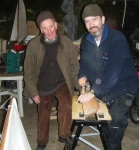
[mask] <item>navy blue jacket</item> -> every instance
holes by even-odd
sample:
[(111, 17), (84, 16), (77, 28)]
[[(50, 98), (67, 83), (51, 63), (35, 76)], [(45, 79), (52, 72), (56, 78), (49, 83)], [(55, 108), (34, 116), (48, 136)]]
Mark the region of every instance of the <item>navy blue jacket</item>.
[(99, 46), (97, 47), (94, 37), (89, 33), (86, 34), (82, 41), (81, 46), (80, 70), (78, 76), (80, 78), (84, 76), (86, 76), (90, 82), (91, 86), (95, 93), (98, 98), (106, 102), (111, 103), (114, 99), (120, 95), (127, 94), (134, 94), (138, 92), (139, 90), (139, 80), (137, 76), (137, 71), (134, 64), (132, 57), (130, 53), (129, 46), (125, 37), (122, 33), (117, 30), (109, 28), (107, 24), (104, 24), (104, 27), (101, 40)]

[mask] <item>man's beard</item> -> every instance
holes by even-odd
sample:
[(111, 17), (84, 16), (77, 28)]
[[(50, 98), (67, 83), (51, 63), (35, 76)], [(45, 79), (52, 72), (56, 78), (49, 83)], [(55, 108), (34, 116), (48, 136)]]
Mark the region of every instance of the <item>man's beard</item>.
[(97, 38), (101, 36), (102, 34), (102, 30), (103, 26), (100, 30), (100, 28), (97, 27), (99, 26), (93, 26), (95, 27), (91, 27), (89, 30), (89, 32), (95, 37), (93, 38)]

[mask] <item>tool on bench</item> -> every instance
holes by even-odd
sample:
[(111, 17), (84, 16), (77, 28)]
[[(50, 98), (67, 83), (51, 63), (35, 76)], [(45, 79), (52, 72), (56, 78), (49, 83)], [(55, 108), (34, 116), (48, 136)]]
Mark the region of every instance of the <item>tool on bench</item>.
[[(97, 112), (99, 108), (99, 104), (96, 98), (97, 97), (93, 97), (92, 99), (87, 102), (83, 103), (82, 104), (84, 112), (84, 114), (86, 118), (92, 116)], [(81, 94), (87, 93), (86, 92), (85, 88), (87, 87), (83, 86), (81, 92)]]

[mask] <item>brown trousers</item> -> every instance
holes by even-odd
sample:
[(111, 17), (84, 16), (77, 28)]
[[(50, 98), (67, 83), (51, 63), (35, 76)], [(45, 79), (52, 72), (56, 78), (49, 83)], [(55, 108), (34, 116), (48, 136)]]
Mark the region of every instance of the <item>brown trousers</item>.
[(37, 141), (39, 145), (45, 145), (48, 143), (49, 139), (49, 132), (50, 120), (50, 116), (51, 114), (53, 101), (55, 97), (58, 99), (58, 121), (59, 125), (58, 129), (59, 133), (58, 133), (60, 137), (64, 138), (68, 138), (71, 134), (70, 128), (72, 120), (71, 115), (72, 104), (71, 97), (69, 90), (66, 83), (62, 83), (64, 84), (60, 85), (58, 89), (53, 93), (49, 95), (45, 96), (40, 96), (40, 100), (41, 99), (39, 106), (38, 104), (38, 112), (39, 116), (38, 121), (38, 136)]

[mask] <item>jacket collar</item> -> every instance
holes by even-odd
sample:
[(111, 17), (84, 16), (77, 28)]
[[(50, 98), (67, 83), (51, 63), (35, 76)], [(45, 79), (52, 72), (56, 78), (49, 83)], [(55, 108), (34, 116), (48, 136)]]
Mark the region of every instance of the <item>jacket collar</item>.
[[(108, 32), (109, 28), (107, 24), (105, 22), (104, 26), (101, 39), (100, 44), (107, 38), (108, 34)], [(87, 38), (88, 42), (89, 40), (90, 42), (95, 44), (96, 43), (95, 40), (94, 36), (92, 34), (88, 33)]]
[[(62, 49), (63, 49), (62, 39), (61, 34), (60, 36), (57, 32), (57, 35), (59, 39), (60, 43), (59, 48)], [(42, 32), (40, 35), (40, 41), (44, 46), (45, 41), (44, 43), (44, 34)]]
[(45, 43), (50, 44), (52, 44), (58, 41), (59, 39), (58, 33), (57, 35), (54, 39), (54, 40), (51, 41), (53, 42), (49, 42), (47, 38), (45, 37), (43, 33), (41, 33), (40, 38), (40, 42), (43, 44), (47, 44)]

